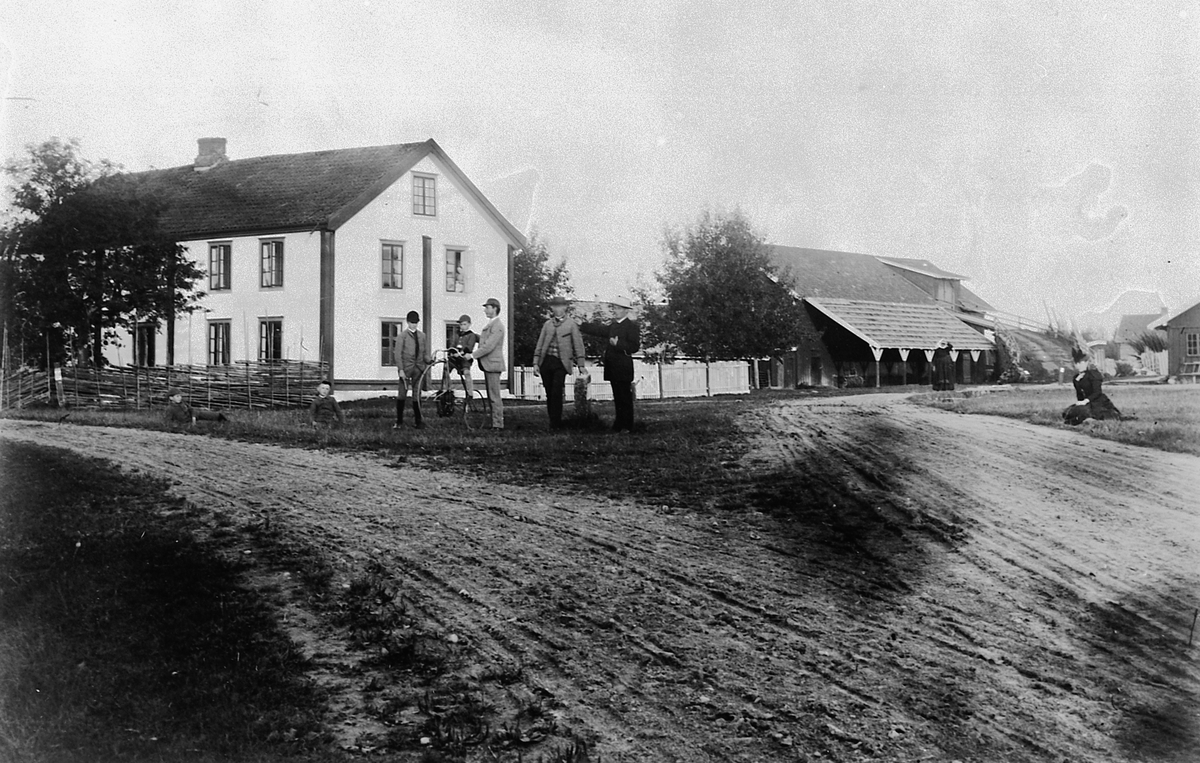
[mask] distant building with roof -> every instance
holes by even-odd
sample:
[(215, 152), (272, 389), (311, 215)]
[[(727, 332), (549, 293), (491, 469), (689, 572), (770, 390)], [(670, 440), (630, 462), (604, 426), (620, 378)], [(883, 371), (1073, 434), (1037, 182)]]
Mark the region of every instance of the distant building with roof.
[[(804, 304), (810, 338), (771, 367), (770, 380), (774, 386), (814, 385), (825, 386), (853, 383), (856, 378), (867, 384), (922, 383), (927, 377), (933, 351), (941, 339), (953, 345), (959, 381), (976, 382), (986, 379), (994, 362), (994, 343), (983, 333), (990, 324), (981, 317), (989, 305), (965, 289), (960, 282), (966, 277), (938, 269), (928, 261), (877, 257), (865, 254), (771, 245), (767, 246), (773, 262), (791, 280), (793, 293)], [(964, 321), (976, 315), (974, 323)]]
[[(224, 138), (204, 138), (193, 164), (128, 175), (165, 203), (160, 225), (205, 273), (201, 310), (178, 319), (179, 326), (138, 325), (134, 336), (123, 336), (137, 363), (152, 365), (169, 357), (176, 363), (223, 365), (239, 361), (322, 360), (340, 389), (383, 389), (396, 379), (390, 343), (410, 310), (417, 310), (430, 342), (442, 347), (449, 326), (463, 313), (483, 319), (482, 301), (495, 296), (503, 302), (502, 317), (511, 311), (513, 254), (526, 240), (432, 139), (420, 142), (228, 160)], [(512, 335), (506, 357), (512, 362)], [(107, 351), (111, 361), (120, 350)]]
[(1165, 331), (1167, 335), (1168, 376), (1176, 380), (1192, 382), (1200, 382), (1200, 301), (1195, 301), (1180, 309), (1164, 315), (1152, 321), (1150, 328)]

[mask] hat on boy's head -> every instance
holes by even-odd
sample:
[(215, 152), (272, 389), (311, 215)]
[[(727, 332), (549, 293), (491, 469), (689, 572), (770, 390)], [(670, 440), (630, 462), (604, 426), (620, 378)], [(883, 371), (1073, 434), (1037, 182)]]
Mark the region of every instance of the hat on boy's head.
[(323, 379), (318, 382), (318, 386), (324, 385), (328, 385), (331, 386), (331, 382), (327, 379)]
[(490, 306), (496, 308), (497, 310), (501, 309), (501, 304), (495, 297), (489, 299), (482, 305), (486, 307)]
[(419, 315), (416, 311), (409, 311), (407, 314), (406, 319), (408, 323), (419, 323), (420, 320)]
[(610, 304), (616, 307), (620, 307), (626, 309), (632, 309), (632, 305), (629, 299), (623, 296), (617, 296), (611, 300)]
[(472, 322), (472, 317), (466, 314), (464, 314), (459, 317), (458, 322), (461, 323), (465, 322), (470, 323)]
[(170, 388), (167, 393), (167, 397), (182, 396), (183, 392), (178, 388)]
[(567, 299), (562, 296), (556, 296), (551, 299), (549, 304), (552, 306), (564, 306), (569, 304)]

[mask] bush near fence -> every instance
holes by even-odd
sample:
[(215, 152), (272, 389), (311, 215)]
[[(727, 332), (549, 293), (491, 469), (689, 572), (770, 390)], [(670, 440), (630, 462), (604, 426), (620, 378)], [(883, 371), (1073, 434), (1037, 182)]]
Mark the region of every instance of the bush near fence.
[(80, 367), (61, 367), (61, 398), (54, 372), (22, 370), (4, 374), (0, 397), (0, 408), (20, 408), (35, 405), (57, 405), (76, 407), (140, 408), (165, 404), (168, 388), (177, 387), (194, 406), (217, 409), (260, 409), (303, 406), (311, 401), (318, 382), (326, 377), (326, 367), (322, 363), (285, 360), (266, 363), (238, 362), (228, 366)]

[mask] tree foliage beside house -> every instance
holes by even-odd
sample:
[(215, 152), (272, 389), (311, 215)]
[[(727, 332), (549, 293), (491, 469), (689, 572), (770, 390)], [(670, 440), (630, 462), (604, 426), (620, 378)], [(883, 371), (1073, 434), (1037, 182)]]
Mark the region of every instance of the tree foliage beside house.
[(54, 139), (28, 147), (25, 155), (6, 164), (3, 171), (12, 178), (12, 214), (0, 230), (0, 282), (0, 319), (8, 330), (11, 352), (43, 366), (68, 358), (102, 366), (104, 345), (114, 340), (117, 329), (132, 329), (137, 322), (163, 323), (171, 334), (174, 316), (191, 309), (202, 295), (194, 290), (203, 272), (184, 256), (181, 246), (159, 231), (158, 218), (164, 206), (108, 161), (92, 162), (82, 157), (77, 142)]
[(643, 346), (662, 346), (676, 350), (678, 354), (708, 361), (780, 357), (808, 336), (803, 306), (790, 289), (791, 276), (773, 264), (763, 239), (742, 212), (719, 213), (706, 211), (691, 225), (667, 230), (664, 238), (665, 264), (655, 276), (656, 285), (637, 291), (642, 307)]
[(514, 360), (517, 365), (531, 365), (537, 342), (543, 323), (550, 314), (550, 300), (557, 295), (569, 298), (574, 294), (565, 258), (552, 263), (547, 243), (535, 231), (530, 234), (527, 245), (514, 254), (514, 301), (512, 316), (514, 339)]

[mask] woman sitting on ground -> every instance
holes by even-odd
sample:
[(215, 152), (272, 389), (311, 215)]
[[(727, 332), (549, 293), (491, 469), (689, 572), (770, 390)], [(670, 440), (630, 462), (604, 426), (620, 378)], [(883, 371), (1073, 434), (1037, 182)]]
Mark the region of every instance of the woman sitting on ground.
[(1122, 415), (1105, 393), (1102, 392), (1103, 376), (1087, 354), (1076, 347), (1072, 353), (1077, 373), (1073, 380), (1077, 401), (1063, 411), (1063, 421), (1071, 425), (1079, 425), (1089, 420), (1120, 419)]

